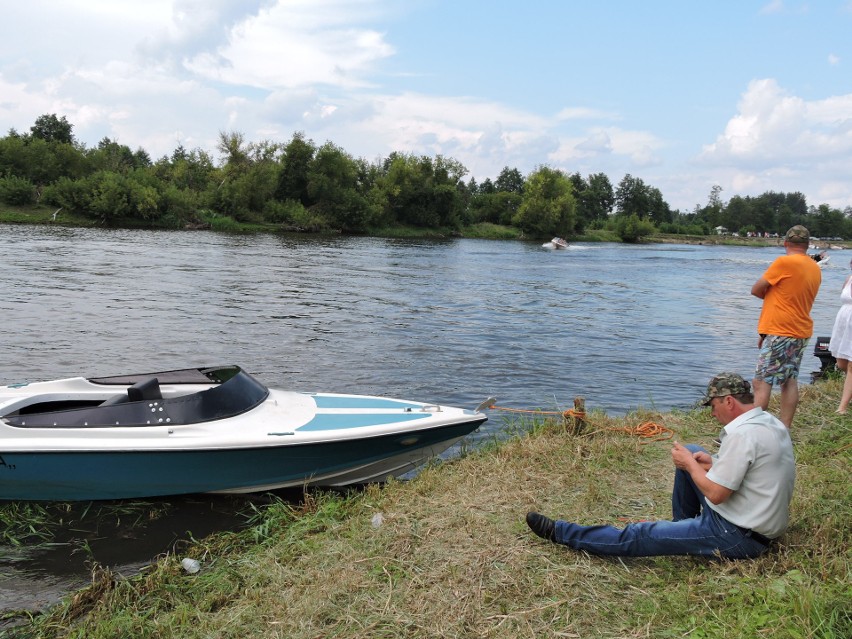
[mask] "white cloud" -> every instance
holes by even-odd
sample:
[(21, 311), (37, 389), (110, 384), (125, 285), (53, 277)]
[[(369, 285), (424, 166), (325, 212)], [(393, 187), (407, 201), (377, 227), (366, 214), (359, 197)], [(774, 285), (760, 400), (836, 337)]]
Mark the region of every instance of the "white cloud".
[(269, 90), (319, 85), (328, 85), (351, 88), (368, 85), (366, 78), (374, 63), (394, 54), (393, 48), (386, 43), (382, 34), (374, 30), (354, 27), (346, 21), (351, 18), (351, 3), (327, 0), (319, 10), (315, 3), (296, 2), (278, 3), (245, 20), (231, 31), (227, 43), (215, 49), (202, 52), (185, 61), (186, 68), (200, 76), (234, 85), (247, 85)]
[(593, 119), (598, 120), (604, 119), (609, 120), (618, 119), (618, 116), (615, 114), (584, 107), (566, 107), (557, 114), (556, 119), (561, 120)]
[(828, 55), (828, 63), (833, 66), (839, 65), (840, 61), (840, 57), (832, 53)]
[(849, 159), (852, 155), (852, 93), (818, 100), (807, 101), (784, 90), (773, 79), (761, 79), (750, 83), (738, 106), (738, 112), (728, 123), (715, 142), (704, 147), (697, 161), (708, 167), (727, 167), (735, 173), (729, 178), (732, 192), (754, 193), (759, 189), (785, 191), (811, 191), (811, 196), (826, 197), (825, 202), (835, 206), (846, 206), (852, 199), (852, 188), (846, 180), (845, 193), (837, 194), (844, 189), (807, 186), (822, 183), (840, 184), (848, 175)]
[(805, 158), (829, 156), (852, 156), (852, 93), (809, 102), (785, 92), (773, 79), (753, 80), (738, 105), (739, 113), (728, 122), (724, 132), (711, 144), (704, 147), (701, 159), (713, 163), (730, 163), (759, 168), (788, 163)]
[(662, 141), (649, 132), (626, 130), (614, 127), (599, 127), (593, 126), (580, 137), (563, 138), (558, 150), (551, 154), (549, 159), (558, 163), (570, 164), (572, 161), (589, 158), (597, 158), (603, 160), (603, 156), (620, 156), (622, 163), (631, 162), (638, 166), (650, 166), (659, 163), (660, 159), (656, 152), (664, 146)]
[(786, 14), (790, 13), (801, 14), (806, 14), (810, 12), (810, 5), (806, 2), (802, 2), (792, 7), (788, 6), (784, 0), (772, 0), (760, 9), (759, 13), (765, 15)]
[(783, 0), (771, 0), (770, 2), (762, 7), (760, 11), (761, 14), (773, 14), (782, 12), (785, 9)]

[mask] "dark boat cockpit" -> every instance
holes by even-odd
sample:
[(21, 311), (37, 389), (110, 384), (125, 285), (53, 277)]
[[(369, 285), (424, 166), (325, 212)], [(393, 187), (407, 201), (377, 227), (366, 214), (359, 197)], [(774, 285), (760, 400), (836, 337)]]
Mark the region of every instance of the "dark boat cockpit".
[[(221, 367), (185, 369), (155, 373), (93, 378), (87, 381), (97, 385), (127, 387), (105, 399), (93, 400), (85, 397), (47, 398), (43, 401), (37, 400), (1, 417), (11, 426), (27, 428), (98, 428), (111, 427), (181, 425), (219, 420), (245, 413), (265, 401), (269, 393), (268, 388), (236, 365)], [(201, 391), (163, 397), (161, 386), (200, 385), (213, 385)]]

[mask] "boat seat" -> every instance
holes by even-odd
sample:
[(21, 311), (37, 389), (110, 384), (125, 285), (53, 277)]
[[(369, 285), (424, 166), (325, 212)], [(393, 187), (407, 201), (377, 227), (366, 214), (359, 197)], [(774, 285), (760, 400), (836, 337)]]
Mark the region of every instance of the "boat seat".
[(159, 399), (163, 398), (159, 385), (158, 379), (154, 377), (137, 382), (128, 388), (126, 393), (118, 394), (105, 400), (100, 406), (109, 406), (123, 403)]
[(155, 377), (138, 382), (127, 389), (129, 401), (140, 401), (158, 399), (163, 398), (159, 385), (158, 379)]

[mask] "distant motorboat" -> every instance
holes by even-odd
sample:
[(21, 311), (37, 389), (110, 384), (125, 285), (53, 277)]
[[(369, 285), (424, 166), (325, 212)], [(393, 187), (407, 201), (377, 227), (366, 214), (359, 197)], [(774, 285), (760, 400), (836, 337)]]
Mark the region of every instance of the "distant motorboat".
[(830, 257), (825, 250), (824, 250), (819, 253), (815, 254), (811, 254), (810, 257), (816, 261), (818, 265), (821, 269), (825, 267), (830, 261)]
[(543, 248), (552, 249), (567, 249), (569, 245), (567, 241), (563, 239), (558, 237), (554, 237), (550, 241), (543, 244)]

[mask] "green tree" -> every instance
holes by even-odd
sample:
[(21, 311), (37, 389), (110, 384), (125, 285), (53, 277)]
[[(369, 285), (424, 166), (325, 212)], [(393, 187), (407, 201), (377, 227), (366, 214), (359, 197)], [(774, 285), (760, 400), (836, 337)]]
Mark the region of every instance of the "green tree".
[(648, 217), (655, 225), (672, 222), (673, 217), (672, 212), (668, 204), (663, 198), (661, 191), (654, 187), (648, 187), (647, 189), (649, 210)]
[(308, 192), (308, 172), (310, 164), (316, 152), (316, 148), (313, 142), (305, 139), (304, 133), (296, 132), (289, 143), (285, 145), (275, 192), (275, 198), (281, 201), (294, 200), (307, 207), (313, 203)]
[(132, 211), (130, 196), (131, 189), (125, 177), (117, 173), (106, 171), (100, 171), (90, 177), (90, 184), (91, 196), (88, 213), (98, 218), (104, 223), (109, 224), (117, 219), (129, 217)]
[(60, 119), (54, 114), (46, 114), (38, 117), (30, 130), (33, 138), (39, 139), (49, 142), (56, 142), (70, 145), (74, 143), (73, 126), (67, 120), (65, 116)]
[(57, 181), (45, 187), (42, 198), (45, 203), (64, 208), (66, 211), (81, 215), (89, 215), (92, 195), (92, 185), (88, 179), (75, 180), (68, 177), (60, 177)]
[(594, 220), (606, 220), (612, 211), (615, 201), (615, 196), (612, 184), (608, 176), (603, 173), (597, 173), (589, 176), (588, 181), (589, 188), (584, 197), (584, 205), (588, 216)]
[(513, 217), (517, 212), (523, 200), (522, 194), (518, 192), (511, 192), (502, 191), (495, 193), (478, 195), (472, 199), (470, 206), (472, 222), (487, 222), (495, 224), (510, 225)]
[(485, 178), (480, 184), (479, 187), (478, 192), (485, 195), (497, 193), (497, 189), (494, 184), (489, 178)]
[(217, 145), (217, 149), (222, 156), (224, 165), (230, 174), (235, 175), (244, 171), (249, 164), (249, 150), (245, 142), (244, 133), (232, 131), (233, 132), (220, 131)]
[(188, 152), (181, 145), (173, 153), (170, 159), (165, 157), (157, 161), (152, 167), (152, 171), (161, 180), (171, 184), (181, 190), (191, 190), (201, 194), (213, 185), (218, 186), (216, 168), (212, 158), (206, 151), (197, 148)]
[(520, 171), (516, 168), (511, 169), (507, 166), (502, 169), (495, 182), (496, 191), (521, 194), (523, 193), (525, 180)]
[[(752, 228), (759, 232), (764, 232), (765, 229), (758, 227), (752, 214), (752, 208), (748, 200), (740, 196), (734, 196), (719, 214), (717, 220), (725, 219), (722, 225), (730, 230), (746, 228), (744, 227)], [(713, 228), (718, 225), (717, 223)]]
[(811, 213), (812, 225), (808, 227), (812, 236), (817, 237), (830, 237), (843, 236), (845, 230), (844, 217), (843, 213), (839, 209), (835, 209), (826, 204), (821, 204)]
[(308, 170), (308, 196), (317, 203), (312, 208), (324, 217), (331, 226), (347, 232), (360, 232), (365, 230), (371, 221), (370, 210), (367, 199), (358, 189), (359, 168), (357, 163), (339, 147), (329, 142), (317, 150)]
[(104, 137), (98, 144), (97, 148), (89, 152), (89, 157), (93, 167), (97, 170), (126, 173), (132, 170), (136, 165), (136, 157), (129, 147), (113, 141), (109, 137)]
[(40, 138), (16, 135), (0, 139), (0, 175), (12, 175), (31, 180), (38, 188), (56, 181), (63, 176), (74, 178), (82, 177), (91, 171), (88, 161), (81, 151), (72, 145), (58, 142), (49, 142)]
[(217, 148), (225, 164), (220, 169), (221, 180), (215, 188), (210, 191), (209, 198), (210, 207), (241, 222), (254, 222), (261, 221), (268, 202), (274, 195), (278, 178), (279, 167), (275, 157), (279, 149), (279, 145), (268, 141), (247, 144), (242, 133), (236, 132), (220, 132)]
[(608, 177), (604, 173), (591, 174), (587, 181), (577, 172), (570, 176), (574, 190), (574, 195), (577, 202), (577, 231), (595, 223), (607, 220), (615, 201), (615, 197), (612, 185)]
[(618, 215), (626, 216), (635, 215), (641, 219), (648, 217), (650, 206), (649, 196), (647, 188), (644, 182), (639, 178), (626, 174), (617, 187), (615, 195), (616, 210)]
[(35, 201), (36, 191), (34, 184), (29, 179), (12, 176), (7, 177), (0, 177), (0, 201), (12, 205), (24, 205), (31, 204)]
[(527, 179), (524, 189), (523, 200), (512, 222), (525, 232), (539, 237), (552, 235), (561, 236), (568, 236), (574, 228), (576, 212), (576, 204), (572, 191), (572, 181), (559, 170), (544, 166), (536, 169)]
[(458, 162), (438, 156), (434, 159), (427, 156), (418, 156), (393, 153), (384, 162), (385, 171), (381, 183), (386, 199), (386, 218), (405, 224), (427, 228), (454, 227), (459, 225), (462, 217), (463, 203), (460, 187), (466, 169)]

